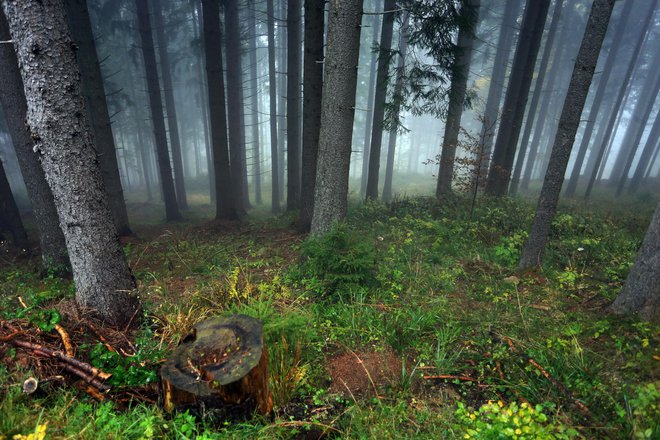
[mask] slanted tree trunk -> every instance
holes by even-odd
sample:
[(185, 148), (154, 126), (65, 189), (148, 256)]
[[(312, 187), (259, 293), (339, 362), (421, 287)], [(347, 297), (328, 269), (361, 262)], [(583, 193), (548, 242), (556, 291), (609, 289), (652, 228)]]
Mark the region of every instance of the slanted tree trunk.
[(541, 264), (542, 257), (550, 230), (552, 221), (555, 215), (558, 201), (571, 150), (580, 121), (580, 117), (586, 100), (596, 66), (600, 50), (616, 0), (595, 0), (592, 6), (587, 25), (573, 70), (571, 80), (560, 118), (559, 125), (538, 203), (534, 223), (525, 245), (518, 269), (527, 269)]
[(213, 167), (215, 171), (216, 215), (216, 220), (234, 220), (238, 218), (236, 193), (233, 189), (229, 158), (229, 147), (227, 135), (227, 121), (222, 60), (222, 38), (219, 15), (219, 6), (216, 0), (202, 0), (202, 23), (204, 38), (204, 47), (209, 103), (211, 137), (213, 152)]
[(253, 181), (255, 192), (255, 202), (262, 205), (261, 170), (261, 147), (259, 131), (260, 129), (259, 106), (259, 95), (257, 77), (257, 56), (255, 8), (255, 4), (254, 0), (249, 0), (247, 5), (248, 27), (248, 46), (250, 65), (250, 97), (251, 117), (252, 159), (253, 165), (252, 167)]
[(270, 117), (269, 125), (270, 129), (271, 155), (271, 209), (273, 213), (279, 213), (280, 209), (280, 198), (279, 198), (281, 182), (279, 178), (279, 168), (278, 135), (277, 98), (277, 85), (275, 61), (274, 7), (273, 0), (267, 0), (267, 28), (268, 50), (269, 99)]
[(2, 2), (18, 59), (28, 105), (27, 118), (28, 129), (34, 142), (34, 151), (39, 155), (46, 178), (53, 195), (67, 245), (76, 287), (76, 300), (79, 306), (95, 310), (104, 320), (121, 327), (139, 320), (140, 303), (130, 293), (136, 286), (120, 245), (107, 199), (81, 92), (80, 75), (76, 62), (74, 45), (66, 23), (63, 0), (25, 0), (20, 2), (8, 1)]
[[(521, 174), (525, 157), (529, 155), (527, 153), (530, 149), (529, 140), (536, 116), (538, 106), (542, 95), (544, 95), (544, 88), (545, 76), (547, 71), (551, 53), (555, 45), (556, 34), (561, 16), (563, 0), (557, 0), (556, 3), (541, 60), (536, 81), (535, 81), (533, 97), (528, 109), (526, 121), (514, 172), (511, 181), (509, 191), (511, 195), (517, 194)], [(537, 130), (542, 130), (541, 126), (537, 124)]]
[(324, 28), (324, 3), (316, 0), (305, 0), (304, 41), (304, 62), (303, 141), (301, 185), (301, 203), (297, 226), (303, 231), (308, 232), (311, 226), (314, 199), (319, 137), (321, 121), (321, 109), (323, 74), (323, 33), (318, 31)]
[(459, 52), (452, 67), (452, 73), (448, 109), (444, 132), (436, 191), (436, 197), (440, 199), (450, 194), (454, 172), (454, 163), (460, 128), (461, 118), (465, 101), (472, 51), (481, 0), (469, 0), (464, 2), (461, 15), (466, 24), (459, 29), (457, 44)]
[(652, 127), (643, 150), (641, 154), (633, 175), (630, 181), (630, 185), (628, 189), (628, 193), (631, 194), (635, 193), (644, 178), (646, 171), (653, 163), (652, 159), (653, 153), (660, 139), (660, 112), (656, 113), (655, 120)]
[[(386, 168), (383, 191), (383, 201), (390, 202), (393, 195), (392, 186), (394, 167), (395, 152), (397, 139), (397, 132), (399, 123), (400, 101), (395, 101), (393, 112), (396, 118), (393, 128), (389, 132)], [(409, 15), (406, 15), (400, 29), (399, 42), (399, 56), (397, 64), (397, 72), (394, 93), (395, 97), (401, 95), (405, 72), (405, 61), (407, 53), (409, 25)]]
[(182, 219), (177, 203), (165, 128), (161, 94), (159, 82), (148, 7), (147, 3), (142, 0), (135, 0), (141, 44), (141, 48), (146, 72), (146, 78), (155, 143), (166, 214), (166, 221), (177, 221)]
[(329, 0), (330, 5), (326, 55), (325, 60), (322, 105), (321, 128), (319, 140), (319, 151), (313, 215), (311, 230), (312, 234), (323, 234), (329, 230), (335, 222), (345, 218), (347, 209), (348, 184), (354, 113), (360, 38), (360, 28), (362, 12), (362, 0)]
[(609, 78), (615, 67), (615, 63), (619, 60), (618, 54), (625, 32), (629, 28), (628, 18), (632, 10), (632, 2), (623, 2), (622, 8), (615, 34), (612, 40), (612, 44), (609, 50), (606, 62), (602, 70), (602, 72), (589, 114), (582, 138), (569, 180), (566, 187), (565, 195), (572, 198), (575, 194), (583, 163), (585, 157), (592, 137), (594, 128), (599, 114), (600, 108), (607, 90)]
[(173, 87), (167, 42), (165, 38), (162, 0), (153, 0), (153, 15), (157, 41), (161, 75), (163, 83), (163, 91), (165, 99), (165, 105), (167, 116), (167, 121), (174, 174), (174, 180), (177, 200), (179, 209), (187, 209), (188, 205), (186, 193), (182, 154), (176, 109), (174, 98)]
[(82, 92), (86, 102), (89, 119), (94, 135), (94, 141), (108, 198), (118, 234), (124, 236), (132, 234), (130, 227), (122, 189), (117, 158), (117, 153), (111, 127), (102, 75), (97, 55), (88, 9), (85, 0), (66, 0), (67, 16), (74, 41), (77, 46), (76, 56), (80, 68), (82, 84)]
[(495, 147), (485, 190), (488, 195), (501, 196), (506, 194), (515, 154), (532, 78), (549, 6), (550, 0), (529, 1), (526, 7), (521, 31), (513, 62), (512, 71), (508, 85)]
[(301, 7), (300, 0), (288, 0), (287, 19), (287, 211), (296, 210), (300, 205), (300, 163), (299, 159), (300, 149), (300, 85), (301, 81), (300, 66), (300, 51), (301, 37), (300, 33)]
[(19, 250), (28, 250), (29, 244), (27, 234), (24, 227), (17, 204), (16, 203), (7, 177), (3, 165), (0, 160), (0, 240), (3, 240), (2, 232), (7, 230), (11, 234), (13, 247)]
[(373, 120), (373, 111), (375, 87), (377, 72), (377, 62), (378, 52), (372, 49), (378, 45), (380, 34), (380, 27), (381, 21), (378, 14), (381, 10), (382, 0), (375, 0), (375, 14), (371, 16), (372, 39), (369, 69), (368, 96), (367, 100), (362, 161), (361, 188), (360, 193), (363, 198), (366, 194), (366, 190), (368, 177), (369, 163), (369, 153)]
[[(5, 116), (12, 141), (31, 204), (39, 236), (43, 267), (45, 271), (64, 274), (70, 271), (65, 240), (60, 225), (52, 194), (45, 179), (43, 170), (39, 163), (38, 157), (33, 150), (33, 142), (25, 126), (27, 107), (22, 81), (15, 52), (11, 44), (0, 44), (0, 104), (6, 109), (12, 109)], [(0, 9), (0, 41), (7, 41), (11, 39), (7, 22)]]
[(240, 39), (238, 5), (238, 0), (226, 0), (225, 6), (226, 50), (227, 74), (227, 96), (229, 147), (232, 185), (234, 192), (234, 198), (238, 204), (237, 208), (240, 216), (246, 212), (246, 206), (243, 206), (245, 189), (243, 183), (243, 170), (244, 166), (243, 153), (245, 146), (241, 139), (241, 134), (243, 123), (241, 116), (243, 103), (242, 98), (242, 67), (240, 52)]
[(644, 319), (658, 322), (660, 305), (660, 204), (658, 204), (641, 246), (639, 250), (634, 264), (627, 278), (623, 289), (610, 307), (611, 311), (617, 314), (637, 314)]
[(393, 25), (397, 6), (395, 0), (385, 0), (384, 5), (384, 11), (381, 36), (379, 50), (377, 75), (374, 101), (373, 118), (371, 138), (371, 143), (369, 151), (369, 165), (366, 194), (366, 198), (374, 200), (378, 198), (378, 190), (380, 167), (380, 161), (386, 98), (387, 92), (387, 81), (389, 70), (390, 50), (391, 50), (393, 31)]

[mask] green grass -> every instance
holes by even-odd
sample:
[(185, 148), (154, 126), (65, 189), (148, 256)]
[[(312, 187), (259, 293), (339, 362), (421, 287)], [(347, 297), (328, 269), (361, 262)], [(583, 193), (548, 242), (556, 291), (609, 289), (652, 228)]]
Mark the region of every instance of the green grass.
[[(291, 229), (292, 215), (266, 220), (266, 208), (240, 226), (214, 224), (209, 203), (199, 196), (181, 224), (161, 225), (153, 206), (138, 205), (133, 224), (140, 236), (124, 246), (147, 311), (143, 325), (134, 337), (139, 350), (135, 359), (112, 354), (93, 338), (77, 348), (77, 356), (115, 374), (112, 385), (130, 387), (153, 383), (159, 363), (195, 323), (211, 315), (242, 313), (262, 319), (270, 358), (271, 384), (276, 404), (275, 416), (223, 423), (185, 413), (170, 417), (154, 404), (134, 403), (128, 411), (107, 401), (99, 404), (69, 385), (48, 384), (35, 397), (21, 394), (20, 383), (35, 372), (24, 369), (17, 350), (0, 343), (3, 368), (0, 372), (0, 436), (27, 435), (47, 423), (48, 438), (292, 438), (307, 431), (345, 438), (479, 438), (489, 438), (489, 426), (527, 438), (543, 438), (546, 432), (558, 438), (657, 438), (659, 431), (660, 384), (657, 376), (659, 331), (657, 325), (608, 315), (606, 306), (620, 290), (640, 243), (653, 206), (640, 200), (616, 210), (609, 204), (565, 205), (555, 220), (544, 267), (536, 272), (518, 273), (514, 270), (535, 209), (531, 202), (511, 200), (481, 200), (471, 216), (469, 202), (459, 198), (445, 205), (428, 198), (398, 198), (388, 206), (377, 203), (351, 204), (349, 220), (325, 237), (307, 240)], [(0, 268), (0, 316), (38, 332), (51, 332), (57, 303), (74, 295), (70, 281), (38, 277), (38, 260), (8, 263)], [(392, 351), (404, 361), (400, 377), (373, 395), (339, 395), (329, 392), (331, 383), (326, 367), (334, 355), (348, 351)], [(450, 379), (429, 379), (442, 374)], [(18, 296), (29, 306), (24, 310)]]

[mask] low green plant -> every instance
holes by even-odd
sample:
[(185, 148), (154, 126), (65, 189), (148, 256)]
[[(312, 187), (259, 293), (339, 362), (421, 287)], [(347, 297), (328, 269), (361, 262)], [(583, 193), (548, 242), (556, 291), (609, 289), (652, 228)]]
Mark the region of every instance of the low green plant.
[(632, 434), (635, 439), (654, 439), (660, 437), (660, 382), (653, 382), (637, 387), (635, 396), (628, 401), (627, 410), (629, 420), (632, 427)]

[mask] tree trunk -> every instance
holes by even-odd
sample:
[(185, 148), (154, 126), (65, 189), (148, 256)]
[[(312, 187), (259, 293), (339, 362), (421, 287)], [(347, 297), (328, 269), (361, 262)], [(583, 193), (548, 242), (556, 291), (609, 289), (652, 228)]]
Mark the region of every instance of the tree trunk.
[(301, 205), (298, 220), (298, 227), (303, 231), (308, 232), (311, 226), (313, 210), (315, 183), (318, 152), (318, 148), (321, 119), (321, 109), (323, 74), (323, 33), (318, 30), (324, 28), (324, 3), (316, 0), (305, 0), (304, 41), (305, 48), (304, 63), (303, 141), (302, 162)]
[(177, 203), (165, 128), (161, 94), (150, 22), (148, 6), (144, 0), (135, 0), (141, 44), (141, 48), (146, 72), (146, 78), (156, 150), (166, 214), (166, 221), (178, 221), (182, 219)]
[(508, 186), (522, 121), (525, 111), (536, 60), (550, 3), (550, 0), (529, 1), (526, 8), (519, 40), (514, 57), (511, 76), (508, 85), (499, 129), (486, 186), (486, 193), (490, 195), (499, 196), (505, 195)]
[(207, 82), (209, 102), (211, 137), (213, 152), (213, 166), (215, 178), (214, 184), (216, 197), (216, 220), (234, 220), (238, 218), (236, 206), (238, 202), (233, 191), (229, 158), (229, 148), (227, 134), (227, 121), (222, 60), (222, 38), (219, 15), (219, 4), (214, 0), (202, 0), (202, 17), (203, 23), (205, 63), (207, 74)]
[(558, 201), (571, 150), (580, 121), (581, 115), (589, 90), (598, 59), (600, 50), (616, 0), (594, 0), (583, 39), (576, 59), (571, 80), (560, 118), (558, 131), (554, 142), (550, 159), (540, 196), (533, 226), (524, 248), (522, 257), (519, 264), (519, 269), (526, 269), (540, 265), (552, 222), (555, 215)]
[(280, 0), (280, 16), (278, 26), (278, 45), (280, 49), (278, 69), (279, 73), (278, 121), (279, 135), (278, 137), (279, 141), (278, 160), (279, 168), (278, 168), (280, 187), (279, 199), (282, 200), (285, 196), (285, 176), (287, 143), (287, 111), (286, 107), (287, 103), (287, 69), (286, 27), (283, 23), (286, 21), (287, 9), (287, 0)]
[(261, 145), (259, 131), (260, 127), (259, 108), (259, 100), (257, 64), (257, 56), (255, 8), (255, 4), (254, 0), (249, 0), (247, 13), (248, 19), (248, 46), (250, 65), (250, 92), (251, 122), (252, 160), (253, 164), (252, 169), (253, 179), (255, 191), (255, 202), (262, 205), (261, 170)]
[(165, 102), (169, 135), (174, 173), (174, 180), (178, 205), (179, 209), (187, 209), (188, 205), (185, 186), (185, 180), (183, 166), (182, 154), (174, 96), (170, 62), (164, 30), (164, 16), (162, 0), (153, 0), (153, 13), (161, 72)]
[(242, 96), (242, 72), (240, 52), (240, 39), (238, 5), (238, 0), (226, 0), (225, 7), (226, 47), (227, 77), (227, 98), (229, 145), (232, 186), (239, 215), (245, 214), (244, 193), (248, 188), (244, 188), (242, 175), (244, 166), (243, 153), (245, 146), (241, 139), (241, 133), (243, 122), (241, 118), (243, 105)]
[(106, 99), (102, 75), (97, 55), (88, 9), (85, 0), (66, 0), (66, 12), (73, 38), (77, 47), (76, 55), (81, 74), (81, 82), (82, 92), (86, 102), (89, 120), (94, 134), (94, 142), (110, 206), (117, 231), (120, 236), (132, 235), (129, 223), (120, 177), (116, 151)]
[(615, 63), (620, 60), (617, 56), (626, 30), (629, 28), (628, 18), (632, 10), (632, 2), (627, 2), (622, 4), (622, 9), (616, 32), (613, 38), (611, 47), (608, 53), (607, 60), (602, 72), (589, 114), (587, 122), (573, 167), (565, 192), (566, 197), (573, 197), (575, 194), (583, 163), (585, 157), (591, 140), (600, 109), (602, 103), (607, 89), (609, 78), (615, 66)]
[(268, 50), (269, 97), (270, 119), (269, 123), (270, 129), (271, 155), (271, 201), (273, 213), (279, 213), (280, 209), (280, 192), (279, 165), (277, 114), (277, 84), (275, 64), (275, 44), (274, 21), (274, 11), (273, 0), (267, 0), (267, 28)]
[(369, 165), (366, 194), (366, 198), (374, 200), (378, 198), (378, 189), (380, 166), (380, 160), (386, 97), (387, 93), (387, 81), (389, 70), (390, 51), (392, 43), (393, 27), (395, 15), (395, 11), (397, 7), (396, 0), (385, 0), (384, 5), (384, 11), (381, 36), (379, 50), (377, 75), (374, 102), (371, 142), (369, 153)]
[[(527, 114), (526, 122), (514, 171), (510, 185), (510, 194), (513, 195), (517, 194), (523, 163), (529, 149), (529, 140), (534, 122), (539, 102), (544, 91), (545, 76), (547, 71), (551, 53), (555, 44), (556, 33), (562, 12), (563, 0), (557, 0), (555, 6), (549, 30), (538, 71), (538, 75), (535, 83), (533, 96)], [(541, 126), (537, 125), (537, 130), (542, 130)]]
[[(383, 201), (390, 202), (393, 195), (392, 186), (394, 167), (395, 150), (397, 139), (397, 132), (399, 123), (400, 101), (395, 101), (393, 112), (397, 119), (393, 128), (389, 131), (388, 148), (383, 194)], [(406, 15), (400, 29), (399, 42), (399, 56), (397, 66), (397, 71), (394, 94), (395, 97), (401, 95), (403, 85), (405, 70), (405, 60), (407, 53), (409, 25), (409, 15)]]
[(300, 45), (301, 41), (300, 28), (300, 0), (288, 0), (287, 27), (287, 211), (296, 210), (300, 205), (300, 163), (299, 159), (300, 149), (300, 85), (301, 81), (300, 68)]
[(628, 193), (631, 194), (635, 193), (642, 181), (646, 172), (647, 168), (649, 168), (652, 163), (652, 156), (660, 138), (660, 112), (656, 113), (656, 114), (654, 123), (647, 139), (647, 140), (636, 167), (628, 189)]
[(63, 0), (25, 0), (20, 2), (2, 1), (19, 63), (28, 104), (27, 119), (28, 129), (34, 141), (34, 150), (40, 157), (46, 179), (52, 191), (67, 245), (76, 287), (76, 300), (79, 306), (95, 310), (104, 320), (121, 327), (139, 320), (140, 303), (130, 293), (136, 286), (120, 245), (107, 200), (81, 92), (80, 76), (75, 57), (75, 48), (66, 23)]
[(611, 311), (617, 314), (638, 314), (641, 318), (651, 321), (658, 321), (660, 301), (660, 204), (658, 204), (641, 246), (639, 250), (634, 264), (627, 278), (623, 289), (614, 302), (610, 307)]
[(447, 115), (444, 132), (436, 191), (436, 197), (440, 199), (452, 193), (452, 184), (454, 172), (454, 164), (460, 129), (461, 118), (464, 106), (471, 59), (476, 27), (478, 20), (480, 0), (469, 0), (464, 2), (461, 15), (466, 24), (459, 30), (457, 43), (458, 54), (452, 67), (452, 74)]
[(350, 159), (352, 140), (357, 73), (360, 39), (360, 28), (362, 12), (362, 0), (330, 0), (329, 22), (324, 73), (321, 126), (319, 141), (319, 153), (311, 233), (322, 234), (328, 231), (336, 221), (344, 219), (346, 215)]
[[(0, 77), (0, 102), (3, 108), (12, 110), (5, 113), (8, 128), (26, 187), (28, 196), (31, 202), (36, 225), (39, 232), (39, 239), (44, 270), (63, 274), (68, 273), (70, 269), (64, 237), (60, 225), (52, 194), (45, 179), (43, 170), (40, 165), (37, 155), (33, 151), (33, 142), (25, 128), (27, 107), (22, 80), (18, 67), (18, 62), (12, 44), (0, 44), (0, 69), (3, 73)], [(11, 39), (7, 22), (0, 9), (0, 41), (6, 41)]]
[(381, 21), (378, 14), (381, 10), (382, 0), (374, 0), (376, 14), (372, 15), (371, 20), (371, 26), (373, 31), (371, 49), (371, 53), (369, 69), (368, 96), (366, 106), (366, 112), (362, 161), (361, 188), (360, 193), (363, 198), (366, 194), (369, 165), (369, 153), (373, 120), (373, 110), (376, 78), (377, 74), (377, 62), (378, 52), (372, 49), (378, 45), (380, 34), (380, 27)]
[(19, 250), (27, 251), (29, 247), (28, 238), (20, 214), (18, 207), (16, 203), (7, 177), (4, 169), (4, 165), (0, 160), (0, 240), (3, 240), (2, 232), (7, 231), (11, 233), (13, 247)]

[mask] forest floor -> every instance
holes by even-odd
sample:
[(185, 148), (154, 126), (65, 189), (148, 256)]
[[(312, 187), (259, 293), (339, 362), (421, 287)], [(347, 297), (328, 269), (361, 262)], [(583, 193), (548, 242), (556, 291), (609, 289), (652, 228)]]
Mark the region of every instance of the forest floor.
[[(153, 218), (158, 205), (130, 203), (135, 236), (122, 241), (137, 283), (145, 311), (138, 331), (115, 331), (74, 310), (72, 281), (39, 274), (39, 259), (4, 255), (0, 264), (0, 339), (0, 384), (0, 438), (117, 438), (310, 438), (658, 438), (660, 434), (660, 330), (656, 324), (609, 315), (606, 308), (620, 291), (654, 208), (652, 201), (563, 207), (555, 222), (543, 269), (519, 274), (515, 269), (533, 214), (533, 203), (510, 200), (481, 200), (471, 214), (468, 200), (442, 204), (426, 198), (404, 198), (387, 205), (372, 203), (352, 205), (349, 220), (322, 238), (312, 240), (294, 230), (290, 214), (268, 219), (255, 215), (240, 224), (212, 222), (209, 205), (198, 205), (186, 214), (187, 222), (163, 225)], [(263, 320), (275, 407), (272, 416), (220, 421), (199, 413), (166, 414), (158, 404), (158, 367), (194, 324), (210, 316), (237, 313)], [(98, 393), (61, 368), (63, 363), (7, 341), (12, 332), (45, 348), (64, 350), (56, 325), (70, 334), (75, 357), (111, 374), (108, 393)], [(42, 381), (33, 394), (22, 393), (22, 384), (30, 375)]]

